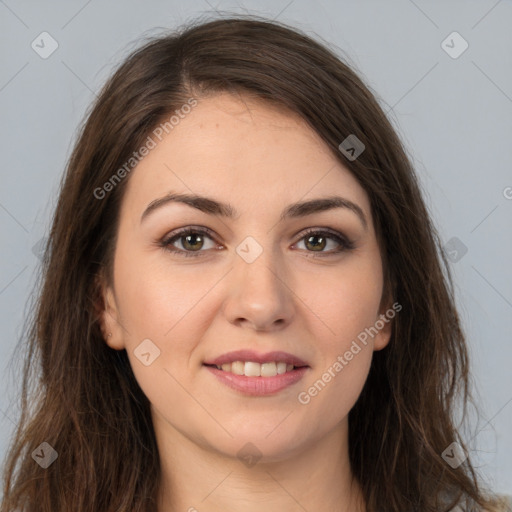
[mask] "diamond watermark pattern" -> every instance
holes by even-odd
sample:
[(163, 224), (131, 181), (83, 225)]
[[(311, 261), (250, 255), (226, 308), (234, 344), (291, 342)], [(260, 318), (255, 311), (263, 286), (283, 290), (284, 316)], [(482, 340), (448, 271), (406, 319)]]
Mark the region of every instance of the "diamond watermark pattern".
[(38, 241), (32, 248), (32, 252), (41, 262), (42, 260), (44, 255), (44, 251), (47, 240), (44, 236), (43, 238)]
[(238, 255), (248, 263), (252, 263), (260, 256), (263, 251), (262, 247), (252, 236), (248, 236), (237, 246), (236, 251)]
[(248, 442), (237, 452), (237, 456), (241, 462), (245, 464), (249, 468), (253, 467), (257, 462), (261, 459), (262, 455), (261, 451), (252, 443)]
[(454, 470), (458, 467), (467, 459), (467, 455), (459, 443), (453, 442), (442, 452), (442, 457)]
[(140, 360), (143, 365), (149, 366), (159, 357), (161, 352), (159, 348), (149, 339), (145, 339), (136, 347), (134, 351), (134, 355)]
[(443, 40), (441, 44), (441, 48), (453, 59), (457, 59), (466, 51), (469, 46), (468, 42), (457, 32), (453, 31)]
[(57, 49), (59, 47), (58, 43), (49, 33), (44, 31), (40, 34), (32, 41), (31, 46), (34, 51), (43, 59), (49, 58)]
[(456, 237), (452, 237), (444, 246), (444, 250), (448, 259), (452, 262), (455, 263), (461, 260), (465, 255), (468, 251), (467, 247), (460, 239)]
[(58, 457), (58, 453), (48, 442), (43, 442), (33, 451), (31, 455), (34, 461), (36, 461), (43, 469), (47, 469)]
[(349, 161), (353, 161), (357, 159), (365, 150), (365, 145), (355, 134), (351, 134), (342, 141), (338, 147), (339, 149), (345, 156)]

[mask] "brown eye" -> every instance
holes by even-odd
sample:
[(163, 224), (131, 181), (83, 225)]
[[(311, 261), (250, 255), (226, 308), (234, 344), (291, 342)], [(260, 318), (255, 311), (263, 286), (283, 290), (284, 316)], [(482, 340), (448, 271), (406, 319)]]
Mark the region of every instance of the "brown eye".
[(186, 241), (182, 242), (182, 246), (186, 249), (195, 250), (201, 249), (202, 245), (203, 245), (204, 241), (202, 241), (202, 235), (196, 233), (183, 236), (179, 237)]
[[(205, 252), (204, 248), (206, 239), (211, 240), (213, 246), (205, 248), (207, 249), (216, 247), (215, 246), (212, 235), (206, 228), (186, 228), (171, 234), (159, 243), (160, 245), (167, 250), (173, 253), (186, 256), (200, 256)], [(181, 247), (174, 245), (179, 242)]]
[[(306, 238), (306, 247), (312, 248), (312, 250), (317, 251), (321, 251), (325, 248), (326, 244), (326, 237), (322, 237), (318, 235), (311, 235)], [(308, 247), (308, 243), (309, 244), (311, 245)]]
[[(324, 230), (312, 229), (307, 232), (300, 241), (304, 240), (304, 244), (307, 252), (317, 253), (321, 256), (328, 256), (352, 249), (354, 248), (354, 244), (343, 235), (340, 233)], [(331, 250), (324, 250), (329, 245), (331, 245)], [(332, 247), (332, 241), (334, 241), (334, 247)]]

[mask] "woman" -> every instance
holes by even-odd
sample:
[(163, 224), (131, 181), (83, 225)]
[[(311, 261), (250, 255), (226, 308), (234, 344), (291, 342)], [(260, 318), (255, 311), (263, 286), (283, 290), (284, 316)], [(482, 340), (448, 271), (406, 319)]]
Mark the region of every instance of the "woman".
[[(30, 344), (25, 373), (26, 393), (35, 355), (41, 359), (40, 394), (23, 400), (24, 413), (6, 465), (3, 511), (117, 511), (195, 511), (268, 510), (401, 511), (506, 510), (505, 504), (480, 488), (463, 441), (451, 419), (459, 396), (466, 402), (468, 387), (467, 349), (454, 304), (450, 274), (409, 161), (400, 142), (372, 94), (354, 72), (327, 49), (293, 29), (261, 19), (237, 18), (199, 24), (150, 42), (129, 57), (107, 83), (88, 116), (67, 168), (46, 251), (43, 286), (28, 336)], [(38, 407), (29, 415), (28, 404), (37, 398)]]

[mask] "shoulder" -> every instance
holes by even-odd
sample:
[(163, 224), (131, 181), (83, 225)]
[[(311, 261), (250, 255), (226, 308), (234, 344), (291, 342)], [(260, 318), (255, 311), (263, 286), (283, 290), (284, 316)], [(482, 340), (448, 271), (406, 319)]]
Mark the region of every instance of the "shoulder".
[(500, 495), (499, 494), (498, 499), (502, 500), (503, 505), (503, 509), (502, 507), (503, 512), (512, 512), (512, 496), (510, 495)]
[(512, 512), (512, 495), (503, 495), (499, 497), (504, 501), (505, 508), (504, 509), (505, 512)]
[[(497, 495), (498, 500), (501, 500), (501, 504), (502, 508), (499, 508), (500, 512), (512, 512), (512, 495)], [(474, 512), (476, 509), (469, 507), (468, 509), (467, 503), (461, 503), (451, 510), (450, 512)], [(489, 512), (486, 510), (482, 510), (479, 512)]]

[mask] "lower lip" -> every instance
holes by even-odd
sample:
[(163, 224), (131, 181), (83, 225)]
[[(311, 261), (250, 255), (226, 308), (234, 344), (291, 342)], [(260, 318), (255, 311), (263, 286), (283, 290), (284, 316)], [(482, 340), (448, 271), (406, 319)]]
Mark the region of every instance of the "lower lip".
[(298, 382), (304, 375), (309, 367), (301, 367), (288, 372), (271, 377), (250, 377), (243, 375), (238, 375), (220, 370), (215, 367), (209, 366), (204, 366), (224, 384), (231, 388), (251, 396), (262, 396), (274, 394)]

